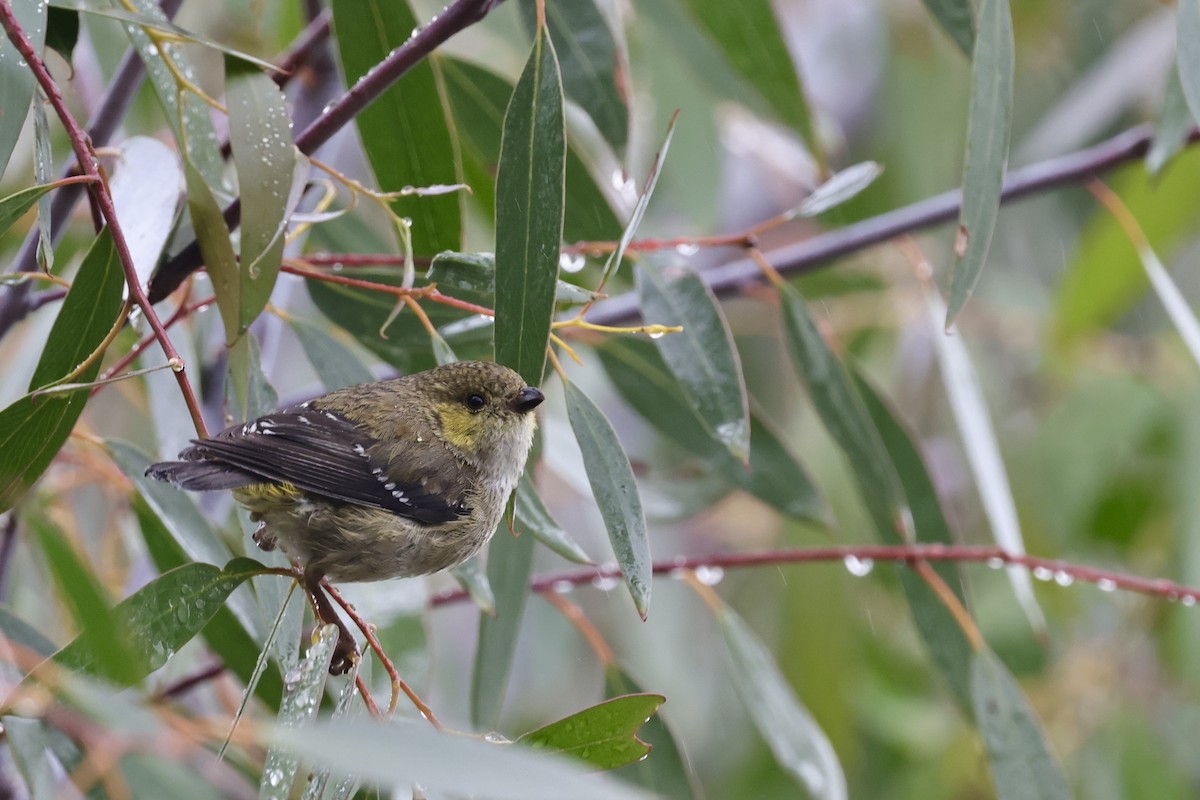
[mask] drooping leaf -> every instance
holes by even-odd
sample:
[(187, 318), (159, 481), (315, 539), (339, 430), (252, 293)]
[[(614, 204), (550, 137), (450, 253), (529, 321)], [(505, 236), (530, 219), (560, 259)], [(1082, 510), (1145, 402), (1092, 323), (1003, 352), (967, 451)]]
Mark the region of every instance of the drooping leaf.
[(226, 97), (229, 113), (229, 133), (233, 159), (237, 170), (241, 200), (239, 335), (243, 334), (268, 302), (280, 268), (296, 158), (291, 133), (291, 123), (282, 92), (269, 76), (237, 59), (228, 56), (225, 61)]
[(750, 420), (748, 400), (740, 361), (728, 324), (713, 292), (699, 276), (688, 270), (658, 270), (647, 263), (637, 274), (640, 303), (645, 319), (659, 324), (683, 326), (683, 331), (662, 336), (655, 342), (663, 360), (685, 390), (683, 394), (713, 437), (739, 461), (748, 462), (750, 454)]
[(310, 363), (328, 392), (348, 386), (374, 381), (374, 377), (369, 369), (354, 352), (321, 327), (298, 317), (288, 317), (288, 321)]
[(198, 244), (209, 276), (213, 284), (216, 302), (222, 318), (227, 344), (232, 345), (241, 335), (242, 282), (241, 273), (231, 241), (229, 228), (223, 217), (222, 211), (200, 170), (189, 160), (184, 163), (190, 216)]
[[(929, 473), (911, 435), (896, 414), (863, 376), (856, 370), (852, 373), (858, 391), (880, 435), (902, 484), (912, 514), (916, 542), (954, 544), (955, 540)], [(915, 622), (935, 665), (939, 668), (960, 708), (971, 713), (970, 672), (972, 650), (958, 622), (926, 581), (908, 567), (901, 567), (899, 573)], [(967, 598), (962, 567), (951, 562), (929, 564), (961, 602), (966, 606)]]
[(923, 0), (924, 4), (931, 15), (948, 36), (953, 40), (967, 57), (971, 57), (974, 50), (974, 31), (973, 8), (970, 0)]
[[(54, 181), (55, 167), (48, 114), (42, 101), (43, 95), (39, 88), (37, 100), (33, 105), (34, 135), (33, 162), (35, 183), (39, 185), (49, 185)], [(36, 259), (39, 269), (44, 272), (49, 273), (53, 271), (53, 236), (52, 201), (48, 195), (41, 195), (38, 200), (38, 240)]]
[[(209, 564), (196, 563), (188, 564), (162, 574), (113, 608), (112, 616), (122, 632), (128, 648), (129, 658), (125, 675), (107, 677), (124, 685), (131, 685), (166, 663), (169, 657), (195, 636), (221, 607), (231, 592), (249, 578), (263, 572), (264, 567), (253, 559), (237, 558), (222, 568)], [(104, 654), (110, 651), (113, 642), (92, 630), (86, 630), (52, 657), (55, 662), (70, 669), (93, 672), (103, 664)]]
[(1170, 160), (1182, 150), (1186, 143), (1192, 127), (1192, 115), (1189, 109), (1187, 99), (1184, 95), (1178, 67), (1169, 73), (1158, 122), (1145, 161), (1147, 170), (1153, 175), (1158, 175)]
[[(3, 99), (4, 113), (0, 115), (0, 175), (4, 172), (23, 127), (34, 91), (35, 81), (33, 74), (16, 48), (6, 36), (0, 37), (0, 95)], [(45, 39), (47, 22), (47, 5), (39, 0), (14, 0), (11, 5), (14, 16), (31, 43), (35, 52), (40, 53)]]
[[(565, 94), (589, 114), (603, 137), (618, 154), (624, 151), (628, 135), (629, 118), (626, 53), (594, 0), (566, 0), (545, 5), (546, 23), (559, 56)], [(530, 0), (522, 0), (520, 7), (526, 30), (536, 36), (536, 4)]]
[(976, 721), (983, 739), (998, 797), (1002, 800), (1067, 800), (1072, 794), (1060, 767), (1051, 753), (1040, 726), (1021, 689), (994, 653), (986, 649), (975, 654), (971, 667), (972, 691)]
[(806, 789), (810, 796), (819, 800), (845, 800), (848, 796), (844, 773), (828, 738), (793, 692), (767, 648), (732, 609), (722, 606), (716, 614), (724, 640), (732, 684), (756, 727), (772, 750), (778, 763)]
[(525, 475), (519, 483), (515, 495), (514, 507), (517, 527), (520, 532), (530, 533), (541, 543), (568, 560), (582, 564), (589, 564), (593, 563), (583, 550), (555, 520), (540, 498), (529, 477)]
[[(381, 190), (396, 191), (408, 186), (418, 187), (459, 183), (453, 132), (447, 121), (445, 100), (439, 87), (438, 64), (435, 59), (424, 59), (407, 71), (405, 75), (355, 117), (363, 145)], [(408, 40), (419, 23), (408, 3), (383, 0), (336, 0), (332, 4), (337, 43), (347, 82), (351, 86), (396, 48)], [(416, 255), (432, 255), (443, 250), (461, 247), (461, 199), (456, 193), (430, 197), (401, 197), (390, 202), (395, 214), (412, 219), (412, 244)]]
[(71, 64), (73, 51), (78, 41), (80, 25), (79, 14), (76, 10), (50, 6), (48, 10), (46, 37), (46, 47), (57, 51), (67, 63)]
[(646, 693), (615, 697), (525, 734), (517, 739), (517, 743), (564, 754), (578, 759), (595, 769), (606, 770), (619, 768), (639, 761), (650, 753), (650, 746), (637, 737), (637, 732), (667, 699), (663, 695)]
[(715, 467), (729, 484), (749, 493), (783, 513), (801, 519), (826, 523), (828, 511), (811, 477), (797, 458), (783, 443), (779, 434), (757, 414), (751, 414), (751, 439), (749, 468), (716, 443), (688, 402), (681, 387), (670, 373), (653, 343), (636, 337), (609, 337), (597, 351), (602, 365), (623, 399), (652, 425), (672, 441)]
[(259, 345), (254, 335), (244, 335), (228, 348), (228, 368), (226, 384), (226, 403), (228, 411), (239, 421), (251, 420), (275, 410), (279, 405), (278, 395), (261, 366)]
[(568, 383), (565, 389), (569, 419), (581, 451), (587, 475), (609, 536), (616, 559), (640, 616), (644, 619), (648, 612), (651, 588), (651, 558), (644, 514), (633, 471), (613, 428), (603, 413), (586, 394), (572, 383)]
[(1200, 120), (1200, 4), (1193, 0), (1179, 0), (1176, 18), (1176, 67), (1183, 95), (1193, 120)]
[[(122, 304), (123, 274), (109, 233), (106, 228), (100, 233), (81, 263), (78, 273), (49, 334), (30, 386), (32, 391), (48, 385), (70, 373), (98, 348), (116, 320)], [(10, 508), (36, 481), (62, 446), (82, 411), (89, 392), (85, 390), (39, 396), (25, 395), (0, 412), (0, 511)], [(98, 357), (73, 380), (78, 383), (92, 380), (99, 371), (101, 361)]]
[(383, 786), (420, 784), (427, 792), (451, 795), (475, 795), (502, 800), (559, 800), (567, 796), (576, 800), (631, 800), (645, 797), (642, 793), (599, 775), (585, 775), (575, 762), (520, 746), (491, 744), (480, 739), (438, 733), (425, 723), (403, 723), (368, 720), (317, 721), (303, 728), (262, 727), (264, 740), (284, 747), (314, 763), (360, 774), (364, 780)]
[(855, 475), (864, 502), (880, 535), (887, 539), (898, 537), (903, 541), (911, 540), (910, 515), (899, 478), (891, 463), (879, 434), (843, 365), (828, 347), (816, 326), (801, 295), (788, 283), (780, 287), (785, 327), (785, 341), (800, 376), (807, 386), (810, 398), (825, 427), (846, 456)]
[(1008, 0), (982, 0), (972, 62), (972, 88), (957, 248), (958, 258), (952, 278), (946, 324), (951, 325), (975, 288), (987, 257), (999, 209), (1001, 192), (1007, 163), (1013, 100), (1014, 47), (1011, 16)]
[(480, 558), (476, 555), (452, 568), (450, 572), (466, 592), (478, 609), (486, 615), (494, 616), (496, 612), (495, 602), (495, 596), (485, 572), (482, 567)]
[(561, 81), (554, 49), (546, 32), (542, 29), (536, 39), (528, 61), (515, 88), (506, 113), (497, 181), (496, 240), (496, 360), (516, 370), (533, 386), (541, 383), (555, 294), (563, 223), (565, 138)]

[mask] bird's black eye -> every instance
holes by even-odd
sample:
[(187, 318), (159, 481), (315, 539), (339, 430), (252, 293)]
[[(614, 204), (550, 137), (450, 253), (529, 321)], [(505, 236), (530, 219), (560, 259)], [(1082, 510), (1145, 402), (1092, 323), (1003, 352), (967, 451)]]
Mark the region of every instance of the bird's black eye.
[(485, 398), (479, 394), (470, 394), (465, 400), (465, 405), (471, 412), (476, 412), (482, 409), (486, 404)]

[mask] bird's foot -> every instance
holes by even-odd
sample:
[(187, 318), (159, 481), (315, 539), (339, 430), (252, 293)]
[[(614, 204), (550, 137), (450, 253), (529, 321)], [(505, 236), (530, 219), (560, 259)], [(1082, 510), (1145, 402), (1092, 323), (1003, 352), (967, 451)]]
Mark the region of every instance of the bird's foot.
[(259, 522), (258, 526), (252, 535), (252, 539), (260, 549), (266, 552), (270, 552), (275, 550), (277, 546), (277, 541), (274, 535), (268, 530), (265, 522)]

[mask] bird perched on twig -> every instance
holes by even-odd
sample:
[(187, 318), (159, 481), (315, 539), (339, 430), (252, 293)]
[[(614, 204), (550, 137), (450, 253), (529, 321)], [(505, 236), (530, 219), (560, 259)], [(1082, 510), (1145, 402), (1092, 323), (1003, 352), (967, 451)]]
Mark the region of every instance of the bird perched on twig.
[(523, 471), (534, 438), (535, 410), (545, 396), (509, 368), (489, 362), (459, 362), (397, 379), (348, 387), (227, 429), (211, 437), (193, 442), (175, 461), (152, 464), (145, 474), (187, 490), (230, 490), (260, 524), (253, 538), (265, 551), (278, 547), (303, 570), (306, 585), (321, 620), (338, 625), (341, 634), (330, 672), (347, 672), (358, 653), (353, 640), (321, 589), (320, 581), (371, 581), (428, 574), (458, 565), (479, 551), (496, 530), (506, 502)]

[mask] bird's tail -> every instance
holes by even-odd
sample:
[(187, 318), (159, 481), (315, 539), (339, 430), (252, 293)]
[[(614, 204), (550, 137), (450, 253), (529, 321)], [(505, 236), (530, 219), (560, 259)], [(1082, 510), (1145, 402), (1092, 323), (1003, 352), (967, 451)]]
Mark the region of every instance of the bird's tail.
[(157, 480), (168, 482), (180, 489), (195, 491), (227, 490), (262, 483), (262, 478), (215, 461), (175, 461), (154, 463), (146, 469), (146, 475)]

